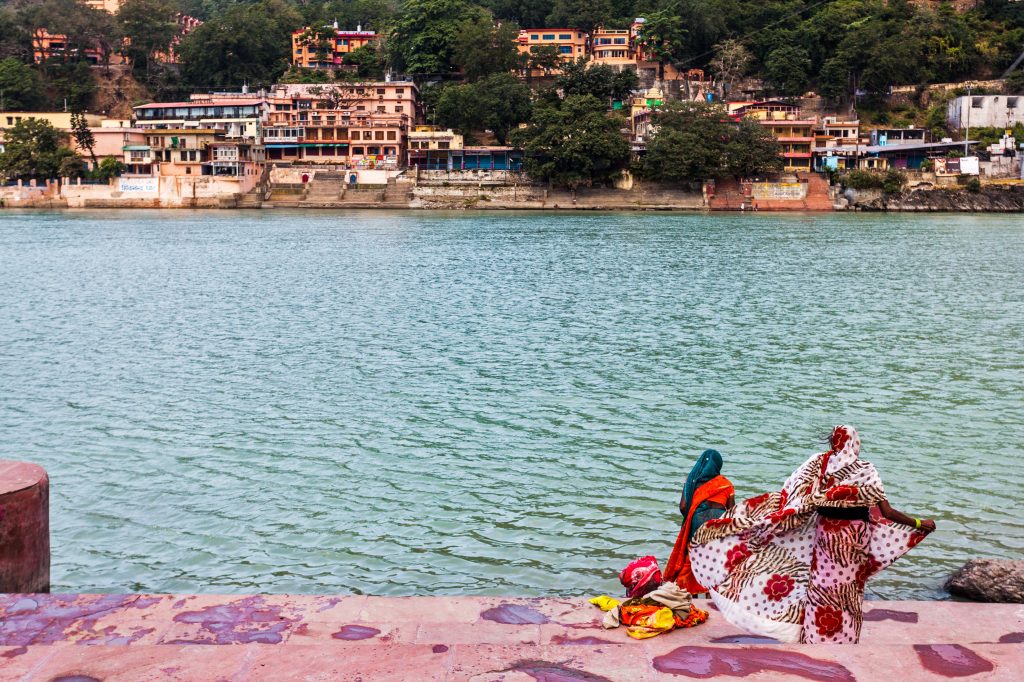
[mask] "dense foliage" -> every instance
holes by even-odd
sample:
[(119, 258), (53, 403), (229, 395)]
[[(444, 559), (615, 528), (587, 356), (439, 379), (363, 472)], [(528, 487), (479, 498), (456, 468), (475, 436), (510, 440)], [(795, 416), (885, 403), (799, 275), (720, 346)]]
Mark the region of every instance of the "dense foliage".
[(652, 137), (638, 170), (646, 177), (658, 181), (679, 183), (699, 181), (712, 178), (749, 176), (780, 169), (779, 144), (758, 122), (750, 120), (733, 121), (721, 105), (697, 102), (668, 102), (653, 113), (652, 123), (657, 132)]
[[(268, 0), (126, 0), (116, 17), (71, 0), (10, 0), (0, 6), (0, 80), (13, 105), (44, 108), (62, 101), (73, 81), (57, 67), (89, 59), (104, 65), (119, 51), (134, 65), (136, 76), (154, 91), (176, 86), (182, 92), (243, 85), (265, 85), (281, 77), (288, 69), (291, 31), (308, 25), (315, 31), (336, 21), (340, 27), (371, 29), (387, 36), (374, 51), (352, 56), (361, 74), (373, 75), (390, 70), (426, 77), (465, 77), (472, 81), (525, 66), (513, 43), (519, 27), (627, 28), (637, 15), (647, 18), (639, 38), (663, 69), (667, 66), (707, 68), (729, 86), (744, 76), (761, 77), (772, 93), (788, 97), (814, 90), (839, 102), (860, 93), (878, 99), (893, 85), (998, 77), (1024, 49), (1024, 3), (1007, 0), (982, 0), (975, 9), (959, 13), (949, 5), (911, 4), (904, 0), (776, 0), (767, 3), (750, 0)], [(181, 42), (181, 70), (160, 68), (153, 56), (164, 54), (172, 42), (177, 13), (187, 13), (207, 22)], [(40, 27), (68, 36), (68, 50), (50, 61), (33, 65), (32, 48)], [(535, 68), (550, 67), (556, 56), (543, 51), (529, 58)], [(41, 87), (25, 85), (33, 78), (3, 60), (13, 58), (33, 71)], [(1021, 89), (1024, 77), (1019, 68), (1010, 88)], [(292, 79), (312, 78), (294, 73)]]
[(542, 98), (535, 103), (528, 127), (514, 131), (513, 141), (525, 151), (525, 169), (534, 178), (575, 189), (608, 180), (619, 174), (626, 164), (629, 156), (629, 146), (619, 130), (627, 123), (618, 117), (607, 113), (607, 104), (592, 95), (570, 95), (563, 100), (553, 97)]

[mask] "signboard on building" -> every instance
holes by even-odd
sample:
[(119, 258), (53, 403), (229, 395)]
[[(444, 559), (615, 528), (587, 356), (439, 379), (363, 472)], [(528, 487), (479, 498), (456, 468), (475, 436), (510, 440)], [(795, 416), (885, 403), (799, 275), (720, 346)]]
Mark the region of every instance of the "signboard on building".
[(154, 177), (152, 178), (125, 178), (123, 177), (118, 179), (118, 191), (123, 193), (132, 194), (159, 194), (159, 179)]
[(803, 183), (763, 182), (755, 182), (751, 184), (751, 196), (756, 199), (767, 200), (802, 200), (806, 198), (807, 194), (807, 185)]

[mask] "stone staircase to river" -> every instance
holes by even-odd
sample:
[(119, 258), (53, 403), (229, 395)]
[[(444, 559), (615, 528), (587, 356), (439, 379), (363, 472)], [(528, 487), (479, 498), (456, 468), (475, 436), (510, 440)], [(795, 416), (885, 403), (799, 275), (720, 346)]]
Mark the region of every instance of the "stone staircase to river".
[(349, 184), (345, 182), (345, 173), (338, 171), (317, 171), (306, 185), (280, 184), (272, 186), (269, 205), (276, 207), (321, 208), (379, 208), (383, 207), (408, 208), (412, 195), (411, 189), (404, 183), (392, 178), (385, 184)]

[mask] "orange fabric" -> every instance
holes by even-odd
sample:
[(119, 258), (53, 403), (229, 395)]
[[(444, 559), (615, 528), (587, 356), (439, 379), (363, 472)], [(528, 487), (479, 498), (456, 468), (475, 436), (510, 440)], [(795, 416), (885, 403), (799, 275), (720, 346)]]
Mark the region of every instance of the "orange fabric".
[(719, 475), (699, 487), (696, 491), (686, 518), (682, 526), (664, 572), (664, 580), (673, 581), (692, 594), (707, 592), (705, 588), (698, 583), (691, 570), (689, 553), (688, 540), (693, 513), (700, 504), (708, 501), (718, 503), (726, 507), (729, 496), (734, 495), (734, 488), (732, 484), (726, 477)]

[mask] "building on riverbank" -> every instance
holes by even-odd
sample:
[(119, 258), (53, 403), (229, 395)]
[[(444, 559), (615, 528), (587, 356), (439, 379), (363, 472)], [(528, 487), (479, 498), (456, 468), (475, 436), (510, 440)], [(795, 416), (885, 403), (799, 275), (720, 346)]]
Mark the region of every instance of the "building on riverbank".
[(1011, 128), (1018, 123), (1024, 123), (1024, 96), (990, 95), (959, 96), (947, 105), (947, 122), (952, 128), (982, 127)]
[(292, 50), (291, 64), (300, 68), (335, 68), (342, 66), (344, 56), (349, 54), (360, 48), (374, 43), (378, 37), (375, 31), (364, 31), (360, 25), (354, 30), (341, 30), (336, 22), (317, 30), (307, 27), (293, 31), (291, 36)]

